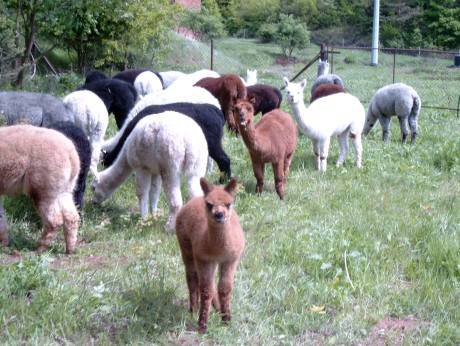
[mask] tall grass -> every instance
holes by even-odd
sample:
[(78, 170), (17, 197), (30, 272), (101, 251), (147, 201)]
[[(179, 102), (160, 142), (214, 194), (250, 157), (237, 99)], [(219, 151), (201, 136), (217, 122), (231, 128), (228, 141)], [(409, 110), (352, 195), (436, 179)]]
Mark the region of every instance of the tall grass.
[[(5, 344), (200, 344), (277, 344), (374, 344), (379, 341), (389, 344), (459, 344), (460, 298), (460, 161), (460, 121), (452, 112), (422, 108), (419, 140), (416, 146), (401, 145), (399, 126), (393, 126), (388, 146), (382, 143), (378, 125), (364, 141), (364, 169), (357, 170), (350, 155), (344, 167), (336, 168), (332, 163), (324, 175), (314, 171), (311, 142), (301, 134), (287, 185), (285, 202), (280, 202), (275, 192), (271, 167), (266, 170), (266, 190), (259, 196), (255, 194), (255, 181), (247, 151), (240, 139), (225, 133), (224, 146), (232, 160), (233, 171), (240, 181), (236, 205), (247, 238), (247, 248), (236, 276), (233, 297), (233, 320), (229, 326), (222, 325), (217, 315), (212, 313), (208, 333), (202, 337), (196, 333), (196, 318), (187, 312), (187, 293), (184, 271), (175, 237), (164, 232), (167, 206), (163, 197), (160, 203), (165, 215), (143, 221), (139, 217), (134, 185), (132, 178), (101, 206), (90, 204), (91, 190), (86, 195), (86, 205), (76, 254), (65, 257), (62, 233), (46, 255), (36, 256), (33, 251), (39, 231), (39, 220), (26, 198), (5, 199), (10, 222), (11, 247), (0, 251), (0, 341)], [(298, 54), (299, 64), (282, 67), (273, 63), (278, 53), (277, 48), (250, 40), (225, 39), (217, 42), (216, 67), (219, 72), (245, 73), (246, 68), (258, 68), (260, 82), (280, 86), (282, 76), (293, 76), (314, 51), (313, 47)], [(399, 78), (415, 87), (425, 104), (437, 104), (442, 96), (454, 97), (458, 90), (460, 71), (447, 69), (444, 63), (405, 57), (407, 63), (398, 73)], [(360, 98), (365, 105), (377, 88), (392, 81), (384, 56), (380, 67), (369, 67), (366, 53), (353, 52), (353, 58), (343, 63), (336, 59), (336, 72), (342, 76), (349, 90)], [(205, 45), (182, 40), (172, 56), (170, 68), (188, 69), (187, 60), (210, 48)], [(401, 319), (409, 317), (416, 320), (415, 327), (402, 330), (374, 330), (384, 318)], [(334, 141), (329, 160), (337, 160), (338, 147)], [(193, 69), (207, 67), (206, 55)], [(317, 71), (310, 70), (304, 76), (311, 82)], [(214, 171), (209, 178), (217, 182), (218, 172)], [(112, 118), (109, 132), (114, 134), (115, 126)], [(283, 101), (283, 110), (291, 111)]]

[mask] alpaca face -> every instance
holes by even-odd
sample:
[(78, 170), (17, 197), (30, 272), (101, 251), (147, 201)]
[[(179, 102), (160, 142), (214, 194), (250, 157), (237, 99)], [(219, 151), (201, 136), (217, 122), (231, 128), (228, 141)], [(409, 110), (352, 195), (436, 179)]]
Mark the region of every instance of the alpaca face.
[(101, 183), (99, 178), (100, 177), (96, 176), (91, 185), (94, 195), (93, 201), (96, 203), (101, 203), (106, 199), (108, 198), (109, 194), (107, 193), (103, 183)]
[(236, 185), (236, 179), (232, 178), (225, 188), (215, 186), (209, 183), (203, 178), (201, 178), (200, 183), (204, 193), (204, 200), (206, 207), (207, 218), (210, 223), (224, 224), (228, 222), (232, 212), (235, 195)]
[(297, 104), (298, 103), (303, 102), (303, 92), (306, 85), (306, 81), (305, 79), (300, 83), (295, 83), (289, 82), (289, 80), (285, 77), (283, 78), (286, 88), (286, 97), (289, 103), (293, 104)]
[(248, 126), (252, 121), (254, 116), (254, 108), (252, 103), (244, 100), (239, 100), (236, 104), (234, 108), (234, 113), (235, 121), (244, 127)]

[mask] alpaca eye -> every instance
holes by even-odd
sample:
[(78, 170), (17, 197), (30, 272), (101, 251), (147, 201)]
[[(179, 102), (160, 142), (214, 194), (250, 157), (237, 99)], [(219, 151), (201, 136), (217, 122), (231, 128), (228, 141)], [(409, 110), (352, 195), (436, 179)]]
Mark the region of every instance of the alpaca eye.
[(213, 204), (206, 202), (206, 206), (209, 211), (211, 211), (213, 207)]
[(226, 205), (227, 209), (229, 209), (233, 206), (231, 205), (233, 204), (229, 203), (227, 204)]

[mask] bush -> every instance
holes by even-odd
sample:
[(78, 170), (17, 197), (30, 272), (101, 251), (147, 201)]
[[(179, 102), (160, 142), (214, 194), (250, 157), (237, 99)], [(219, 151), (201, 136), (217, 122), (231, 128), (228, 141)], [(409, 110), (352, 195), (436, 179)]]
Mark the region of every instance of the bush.
[(297, 48), (305, 48), (310, 42), (310, 34), (306, 27), (299, 21), (295, 19), (292, 15), (287, 15), (281, 14), (275, 39), (277, 43), (282, 49), (283, 53), (286, 57), (291, 58), (293, 50)]
[(267, 43), (271, 42), (275, 40), (276, 32), (277, 34), (278, 25), (273, 23), (268, 23), (261, 25), (261, 26), (258, 32), (258, 35), (263, 43)]
[(182, 24), (184, 26), (196, 33), (207, 39), (218, 38), (224, 36), (225, 32), (224, 25), (220, 17), (213, 15), (206, 9), (202, 9), (202, 11), (200, 12), (187, 11), (183, 19)]
[(356, 59), (355, 57), (351, 55), (347, 55), (346, 57), (345, 55), (344, 61), (343, 59), (344, 63), (348, 64), (352, 64), (356, 63)]

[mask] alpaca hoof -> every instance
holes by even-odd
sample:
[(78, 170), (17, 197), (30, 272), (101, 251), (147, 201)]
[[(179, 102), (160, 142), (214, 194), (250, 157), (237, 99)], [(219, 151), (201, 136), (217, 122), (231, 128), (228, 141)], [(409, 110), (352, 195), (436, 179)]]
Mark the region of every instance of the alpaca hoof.
[(206, 333), (207, 329), (207, 325), (203, 324), (205, 325), (199, 325), (198, 330), (199, 333), (202, 334)]
[(231, 315), (229, 314), (224, 314), (222, 317), (222, 322), (226, 324), (228, 324), (231, 320)]

